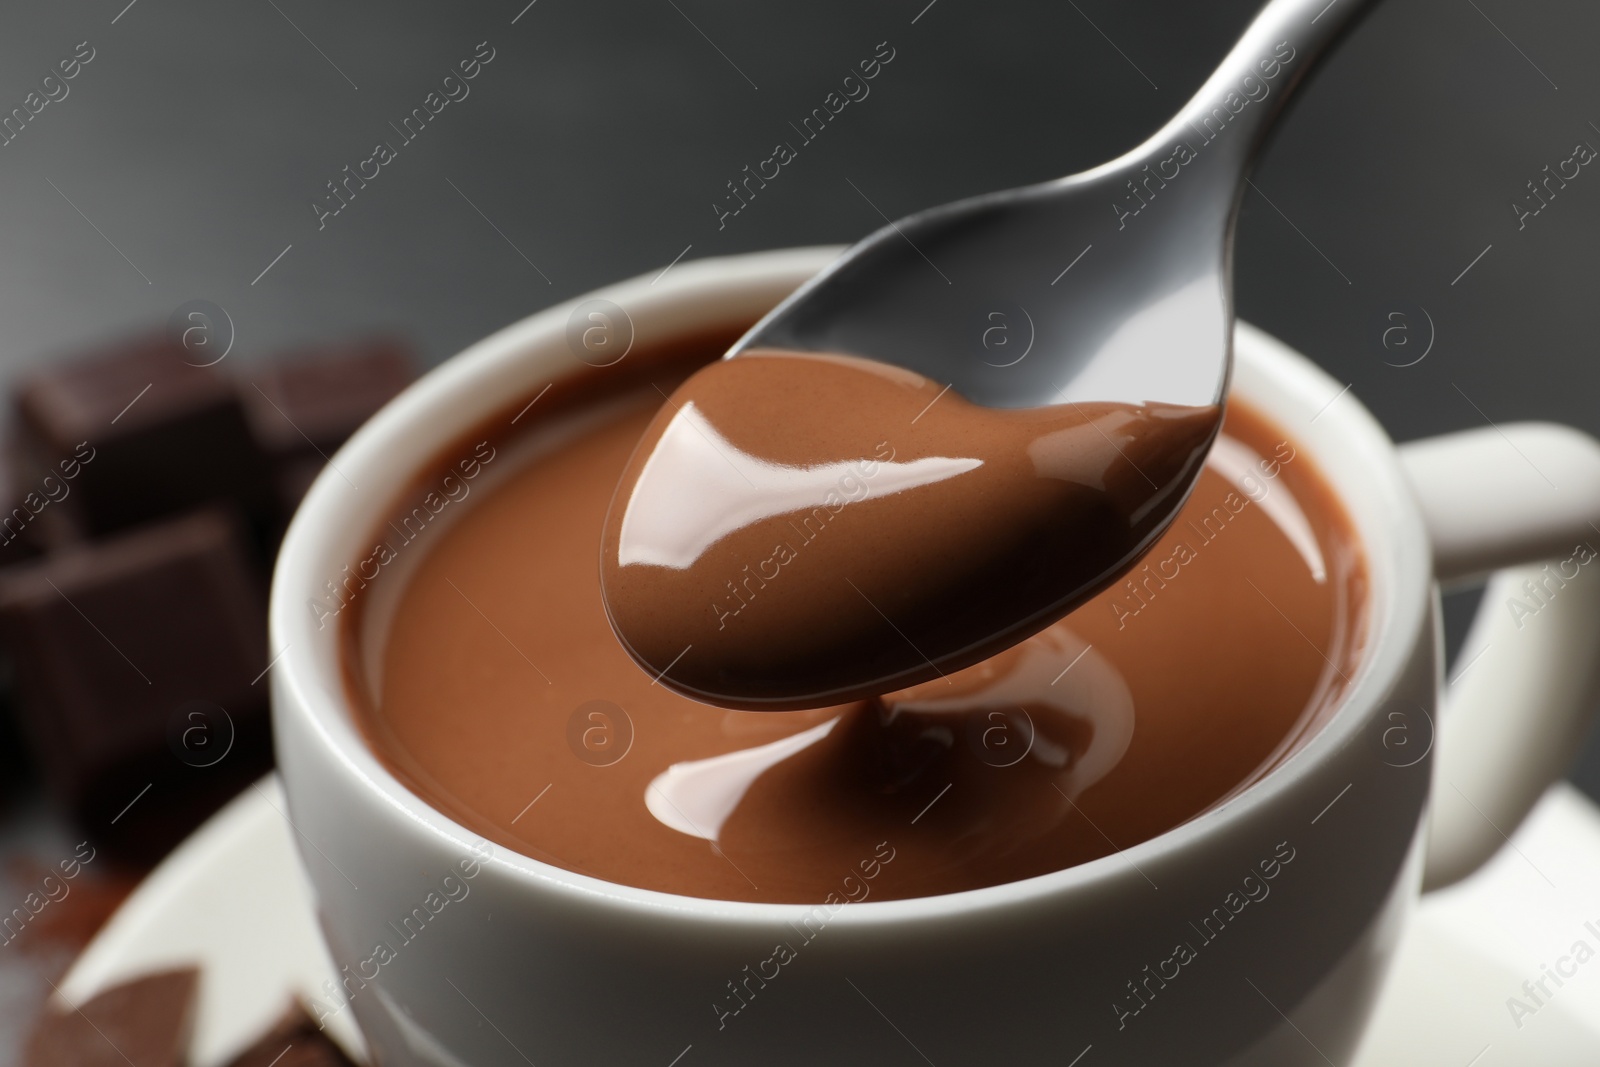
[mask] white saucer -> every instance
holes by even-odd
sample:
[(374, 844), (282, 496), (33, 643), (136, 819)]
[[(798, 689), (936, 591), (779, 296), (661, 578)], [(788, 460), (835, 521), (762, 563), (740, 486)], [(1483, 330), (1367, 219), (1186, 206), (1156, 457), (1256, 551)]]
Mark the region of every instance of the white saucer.
[[(1413, 919), (1383, 1001), (1355, 1067), (1591, 1067), (1600, 1062), (1600, 809), (1568, 785), (1557, 785), (1489, 865), (1464, 884), (1425, 898)], [(318, 994), (336, 972), (320, 938), (278, 782), (269, 776), (217, 814), (154, 871), (86, 949), (61, 984), (62, 995), (77, 1004), (121, 979), (159, 967), (198, 962), (202, 967), (200, 1002), (192, 1053), (193, 1067), (219, 1067), (275, 1020), (295, 993)], [(327, 1032), (364, 1063), (364, 1043), (347, 1013), (331, 1018)], [(1542, 979), (1550, 995), (1533, 1002), (1522, 985)], [(1580, 940), (1596, 955), (1580, 965), (1569, 953)], [(1545, 970), (1558, 967), (1575, 973), (1557, 986)], [(1534, 1010), (1514, 1017), (1509, 997)]]
[[(140, 884), (79, 957), (60, 984), (60, 995), (75, 1006), (125, 978), (166, 967), (199, 964), (202, 973), (190, 1064), (194, 1067), (221, 1067), (279, 1019), (296, 994), (322, 995), (322, 983), (337, 973), (316, 926), (309, 886), (300, 868), (281, 787), (275, 774), (251, 786), (191, 835)], [(327, 1033), (365, 1064), (365, 1043), (348, 1012), (329, 1019)]]

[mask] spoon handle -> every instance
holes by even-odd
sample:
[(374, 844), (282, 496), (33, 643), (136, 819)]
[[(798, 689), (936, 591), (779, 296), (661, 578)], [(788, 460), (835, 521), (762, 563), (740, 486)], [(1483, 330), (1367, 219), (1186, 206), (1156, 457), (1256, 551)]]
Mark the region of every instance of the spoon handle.
[(1177, 184), (1193, 196), (1235, 198), (1269, 128), (1293, 92), (1333, 43), (1376, 0), (1269, 0), (1211, 76), (1171, 120), (1140, 146), (1096, 172), (1124, 170), (1127, 174), (1128, 210), (1134, 211), (1169, 184)]

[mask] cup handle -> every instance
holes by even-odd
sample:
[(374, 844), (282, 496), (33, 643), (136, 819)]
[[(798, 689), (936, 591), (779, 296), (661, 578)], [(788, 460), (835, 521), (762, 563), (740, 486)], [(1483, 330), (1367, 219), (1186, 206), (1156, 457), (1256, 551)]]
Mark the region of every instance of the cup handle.
[(1566, 772), (1600, 705), (1600, 441), (1566, 426), (1522, 422), (1445, 435), (1401, 446), (1400, 457), (1416, 496), (1432, 546), (1436, 578), (1443, 586), (1489, 575), (1486, 591), (1444, 695), (1436, 731), (1424, 890), (1440, 888), (1472, 874), (1505, 842), (1547, 789)]

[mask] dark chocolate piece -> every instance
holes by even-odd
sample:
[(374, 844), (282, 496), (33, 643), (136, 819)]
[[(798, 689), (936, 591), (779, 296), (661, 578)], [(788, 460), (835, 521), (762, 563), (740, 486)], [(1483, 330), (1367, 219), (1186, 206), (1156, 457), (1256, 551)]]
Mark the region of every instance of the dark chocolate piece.
[(72, 540), (61, 536), (76, 525), (62, 519), (63, 509), (54, 505), (70, 493), (71, 485), (57, 472), (50, 472), (52, 478), (47, 484), (35, 471), (23, 440), (13, 432), (0, 441), (0, 568), (38, 555), (46, 546)]
[(18, 718), (48, 784), (68, 805), (92, 838), (131, 859), (154, 858), (270, 764), (265, 684), (252, 684), (268, 662), (261, 583), (250, 562), (240, 522), (225, 513), (208, 510), (62, 553), (0, 573), (0, 634), (17, 672)]
[(317, 1027), (301, 1005), (296, 1004), (264, 1035), (229, 1063), (229, 1067), (354, 1067), (353, 1061)]
[(275, 473), (274, 481), (283, 515), (287, 518), (292, 515), (315, 479), (320, 473), (325, 464), (320, 456), (313, 455), (308, 458), (292, 458), (283, 460)]
[(414, 362), (407, 348), (393, 339), (375, 338), (339, 345), (328, 345), (299, 351), (248, 371), (240, 391), (252, 426), (263, 448), (275, 458), (329, 457), (351, 433), (415, 378)]
[(48, 1009), (30, 1041), (25, 1062), (28, 1067), (179, 1067), (186, 1062), (195, 1006), (199, 972), (193, 967), (147, 975), (104, 991), (81, 1005)]
[(70, 959), (82, 952), (140, 882), (139, 871), (123, 866), (96, 862), (101, 854), (87, 841), (80, 841), (53, 864), (46, 864), (33, 855), (11, 858), (5, 866), (11, 883), (30, 886), (30, 891), (12, 904), (10, 912), (0, 913), (0, 947), (7, 952), (32, 956), (42, 961)]
[(93, 355), (38, 371), (18, 385), (16, 399), (31, 481), (72, 468), (71, 493), (57, 505), (74, 516), (87, 533), (99, 535), (218, 500), (232, 500), (250, 515), (267, 515), (275, 503), (266, 462), (254, 440), (231, 382), (215, 368), (190, 365), (190, 354), (163, 335), (136, 340)]

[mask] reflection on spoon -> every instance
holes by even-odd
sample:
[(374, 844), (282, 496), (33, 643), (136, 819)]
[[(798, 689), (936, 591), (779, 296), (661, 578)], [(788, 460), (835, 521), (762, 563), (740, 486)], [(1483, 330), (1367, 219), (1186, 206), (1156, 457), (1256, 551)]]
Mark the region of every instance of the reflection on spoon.
[(775, 463), (739, 448), (719, 432), (691, 400), (678, 407), (637, 477), (623, 512), (618, 545), (618, 565), (648, 564), (682, 570), (691, 567), (711, 545), (739, 529), (776, 516), (805, 511), (855, 497), (855, 486), (870, 477), (870, 492), (879, 497), (940, 482), (983, 466), (977, 458), (929, 457), (901, 463), (872, 460), (794, 465)]

